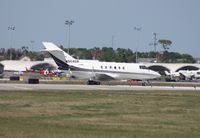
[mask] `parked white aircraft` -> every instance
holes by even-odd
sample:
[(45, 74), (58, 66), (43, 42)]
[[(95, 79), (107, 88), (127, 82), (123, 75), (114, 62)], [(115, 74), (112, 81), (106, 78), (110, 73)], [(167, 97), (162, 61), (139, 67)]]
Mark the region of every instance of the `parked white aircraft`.
[(176, 81), (181, 80), (195, 80), (200, 79), (200, 70), (180, 70), (177, 72), (170, 72), (170, 73), (166, 71), (165, 70), (165, 74), (171, 78), (171, 80), (178, 80)]
[(90, 83), (96, 82), (94, 83), (99, 84), (101, 83), (96, 80), (114, 80), (112, 79), (121, 80), (132, 80), (130, 79), (139, 80), (147, 80), (156, 78), (160, 77), (160, 74), (145, 67), (144, 64), (136, 63), (127, 63), (107, 62), (103, 62), (96, 60), (84, 60), (76, 59), (71, 56), (62, 50), (54, 44), (50, 42), (43, 42), (45, 49), (41, 51), (47, 51), (52, 57), (56, 63), (59, 67), (60, 70), (69, 70), (71, 75), (81, 79), (86, 79), (91, 80), (93, 81), (88, 81), (89, 83), (92, 82)]
[(200, 70), (180, 70), (179, 72), (181, 76), (182, 74), (185, 78), (185, 80), (191, 80), (200, 79)]

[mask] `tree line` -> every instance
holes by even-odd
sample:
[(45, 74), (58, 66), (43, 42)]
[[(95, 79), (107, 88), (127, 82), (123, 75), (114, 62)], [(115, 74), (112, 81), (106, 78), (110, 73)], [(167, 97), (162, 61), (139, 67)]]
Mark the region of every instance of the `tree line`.
[[(111, 47), (106, 47), (98, 48), (100, 47), (95, 47), (90, 49), (86, 48), (70, 48), (70, 55), (71, 55), (78, 59), (94, 59), (102, 61), (117, 62), (121, 62), (132, 63), (136, 62), (136, 53), (134, 52), (130, 49), (120, 48), (114, 49)], [(138, 58), (149, 58), (156, 59), (158, 63), (159, 62), (166, 63), (194, 63), (195, 61), (193, 57), (191, 55), (187, 54), (182, 54), (175, 52), (170, 52), (166, 51), (159, 53), (161, 52), (156, 52), (151, 51), (151, 52), (137, 52)], [(13, 60), (18, 60), (25, 56), (27, 56), (32, 60), (42, 60), (50, 56), (47, 53), (31, 51), (26, 47), (24, 46), (20, 48), (22, 49), (8, 48), (10, 49), (0, 48), (0, 60), (7, 60), (11, 58)], [(60, 48), (67, 52), (68, 50), (69, 49), (62, 47), (64, 46), (60, 46)]]

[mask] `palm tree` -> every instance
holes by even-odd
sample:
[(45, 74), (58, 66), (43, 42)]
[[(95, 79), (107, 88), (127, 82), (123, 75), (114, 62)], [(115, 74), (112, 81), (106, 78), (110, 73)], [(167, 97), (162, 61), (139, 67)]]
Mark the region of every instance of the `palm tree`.
[(28, 48), (29, 50), (28, 46), (22, 46), (21, 50), (22, 48), (22, 53), (26, 56), (28, 52)]

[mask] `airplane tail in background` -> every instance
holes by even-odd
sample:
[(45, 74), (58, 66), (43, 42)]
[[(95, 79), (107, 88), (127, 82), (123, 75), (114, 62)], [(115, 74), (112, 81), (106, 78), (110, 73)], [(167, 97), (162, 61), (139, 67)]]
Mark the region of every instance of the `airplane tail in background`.
[(43, 42), (43, 44), (45, 48), (45, 49), (41, 51), (47, 51), (52, 57), (56, 63), (58, 65), (59, 69), (66, 69), (70, 66), (66, 63), (69, 61), (77, 60), (65, 52), (57, 46), (54, 44), (50, 42)]

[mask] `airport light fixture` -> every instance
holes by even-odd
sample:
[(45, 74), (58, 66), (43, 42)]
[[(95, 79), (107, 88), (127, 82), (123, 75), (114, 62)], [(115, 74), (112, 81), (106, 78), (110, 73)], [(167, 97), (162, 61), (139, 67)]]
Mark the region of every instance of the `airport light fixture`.
[(11, 40), (10, 45), (10, 60), (12, 60), (12, 48), (13, 34), (14, 29), (15, 31), (15, 26), (9, 26), (8, 29), (8, 31), (12, 32), (11, 33), (11, 35), (10, 42)]
[(138, 55), (139, 41), (139, 32), (143, 29), (140, 27), (134, 27), (134, 30), (137, 31), (137, 38), (138, 36), (137, 41), (137, 46), (135, 54), (136, 52), (136, 63), (138, 63)]
[(68, 54), (70, 54), (69, 50), (70, 48), (70, 26), (75, 22), (73, 20), (69, 20), (71, 21), (67, 20), (66, 19), (65, 24), (68, 25), (68, 30), (69, 28), (68, 35)]

